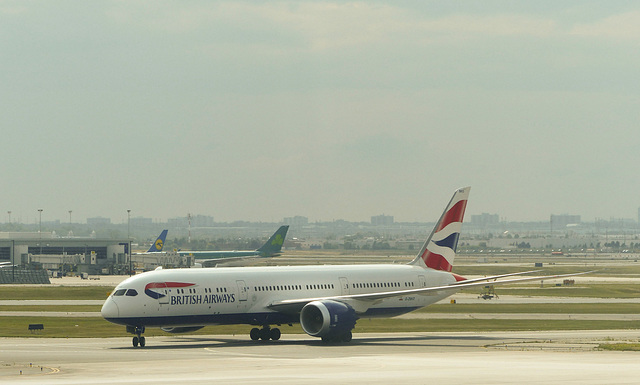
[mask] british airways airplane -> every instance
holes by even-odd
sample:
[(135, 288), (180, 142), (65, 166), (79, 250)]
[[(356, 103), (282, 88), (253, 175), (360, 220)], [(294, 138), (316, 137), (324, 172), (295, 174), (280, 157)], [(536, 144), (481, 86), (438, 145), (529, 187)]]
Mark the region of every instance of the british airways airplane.
[[(391, 317), (407, 313), (442, 300), (464, 288), (485, 285), (488, 280), (529, 273), (525, 272), (470, 279), (451, 273), (470, 188), (466, 187), (456, 191), (417, 257), (407, 265), (389, 264), (305, 266), (235, 267), (220, 269), (169, 269), (152, 271), (131, 277), (119, 284), (103, 305), (101, 312), (106, 321), (126, 326), (127, 332), (134, 334), (133, 346), (145, 347), (145, 327), (159, 327), (166, 332), (179, 333), (197, 330), (207, 325), (240, 324), (254, 325), (250, 332), (251, 340), (278, 340), (282, 334), (276, 325), (299, 323), (306, 333), (328, 342), (349, 342), (352, 338), (352, 332), (359, 318)], [(501, 284), (562, 277), (562, 275), (541, 277), (523, 277), (491, 282)]]

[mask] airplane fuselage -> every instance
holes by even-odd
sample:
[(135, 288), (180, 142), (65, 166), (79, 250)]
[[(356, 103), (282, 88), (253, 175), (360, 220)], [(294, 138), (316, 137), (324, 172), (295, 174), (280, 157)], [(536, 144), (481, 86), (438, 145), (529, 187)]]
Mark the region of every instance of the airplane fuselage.
[[(328, 265), (324, 266), (266, 267), (249, 267), (214, 269), (178, 269), (153, 271), (131, 277), (119, 284), (103, 306), (102, 315), (110, 322), (136, 327), (151, 326), (178, 326), (182, 327), (224, 324), (248, 324), (255, 325), (299, 323), (299, 311), (274, 311), (268, 306), (276, 302), (291, 299), (307, 298), (311, 300), (361, 294), (399, 291), (453, 284), (457, 279), (450, 273), (409, 265)], [(453, 294), (449, 291), (424, 294), (406, 294), (374, 301), (364, 302), (353, 305), (360, 317), (388, 317), (403, 314), (436, 302)]]
[(178, 251), (178, 254), (182, 256), (192, 256), (198, 259), (209, 258), (213, 257), (218, 258), (245, 257), (258, 257), (262, 255), (257, 251)]

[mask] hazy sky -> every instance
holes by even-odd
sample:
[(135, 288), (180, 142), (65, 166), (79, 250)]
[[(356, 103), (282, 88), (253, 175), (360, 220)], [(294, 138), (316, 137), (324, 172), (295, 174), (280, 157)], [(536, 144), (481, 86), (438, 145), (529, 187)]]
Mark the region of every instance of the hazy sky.
[(640, 197), (640, 3), (625, 1), (186, 1), (0, 1), (0, 127), (2, 148), (0, 222), (12, 211), (12, 219), (34, 223), (38, 208), (44, 208), (43, 220), (67, 220), (70, 209), (75, 223), (94, 216), (110, 217), (116, 224), (126, 220), (126, 208), (135, 216), (163, 219), (194, 213), (214, 216), (216, 220), (278, 221), (287, 216), (304, 215), (312, 221), (340, 219), (360, 221), (382, 213), (395, 216), (396, 221), (435, 221), (455, 188), (472, 185), (468, 214), (495, 213), (508, 220), (548, 220), (550, 214), (580, 214), (584, 220), (614, 217), (636, 218)]

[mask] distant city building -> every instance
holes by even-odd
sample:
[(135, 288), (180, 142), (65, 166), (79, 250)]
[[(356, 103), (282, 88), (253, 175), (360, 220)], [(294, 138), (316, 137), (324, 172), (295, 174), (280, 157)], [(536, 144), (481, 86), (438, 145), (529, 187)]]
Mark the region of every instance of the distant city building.
[(393, 225), (394, 223), (394, 218), (393, 216), (383, 215), (379, 215), (377, 216), (372, 216), (371, 219), (371, 224), (375, 226), (386, 226)]
[(214, 221), (214, 217), (210, 216), (200, 215), (192, 215), (191, 218), (191, 226), (194, 227), (213, 227), (215, 222)]
[(499, 216), (498, 214), (494, 214), (482, 213), (483, 214), (476, 215), (472, 215), (471, 218), (471, 224), (481, 226), (491, 225), (498, 224), (499, 222)]
[(599, 218), (596, 218), (595, 223), (597, 227), (604, 228), (618, 229), (625, 228), (632, 228), (636, 227), (636, 221), (631, 218), (618, 218), (612, 217), (608, 220), (603, 219)]
[[(200, 215), (191, 215), (190, 219), (192, 227), (214, 227), (214, 217), (210, 216)], [(168, 218), (168, 223), (169, 227), (184, 228), (189, 226), (189, 216), (182, 217)]]
[(174, 218), (168, 218), (167, 223), (169, 227), (176, 228), (187, 227), (188, 225), (188, 218), (186, 217), (176, 217)]
[(292, 217), (285, 217), (283, 220), (284, 223), (294, 227), (300, 227), (308, 225), (309, 222), (307, 217), (301, 216), (296, 216)]
[(131, 226), (137, 226), (135, 227), (143, 226), (147, 226), (152, 225), (153, 221), (152, 222), (152, 218), (139, 217), (135, 217), (130, 219)]
[(581, 215), (567, 215), (569, 214), (556, 215), (552, 214), (550, 218), (550, 222), (553, 229), (559, 229), (567, 227), (569, 225), (576, 225), (581, 223)]
[(110, 218), (98, 217), (94, 217), (92, 218), (87, 218), (87, 225), (94, 226), (107, 226), (111, 224), (111, 220)]

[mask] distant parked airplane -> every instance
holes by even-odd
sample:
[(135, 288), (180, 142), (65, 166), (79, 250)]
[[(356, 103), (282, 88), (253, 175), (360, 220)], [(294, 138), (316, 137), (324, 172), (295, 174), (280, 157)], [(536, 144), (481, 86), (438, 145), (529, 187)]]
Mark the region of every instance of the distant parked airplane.
[(261, 247), (255, 250), (245, 251), (183, 251), (179, 250), (178, 254), (182, 256), (193, 256), (197, 259), (195, 262), (203, 267), (212, 267), (220, 263), (228, 263), (249, 258), (264, 257), (272, 257), (280, 255), (281, 251), (289, 226), (285, 225), (279, 228)]
[(155, 241), (151, 246), (147, 252), (147, 253), (158, 252), (162, 252), (166, 238), (168, 231), (168, 230), (164, 229)]

